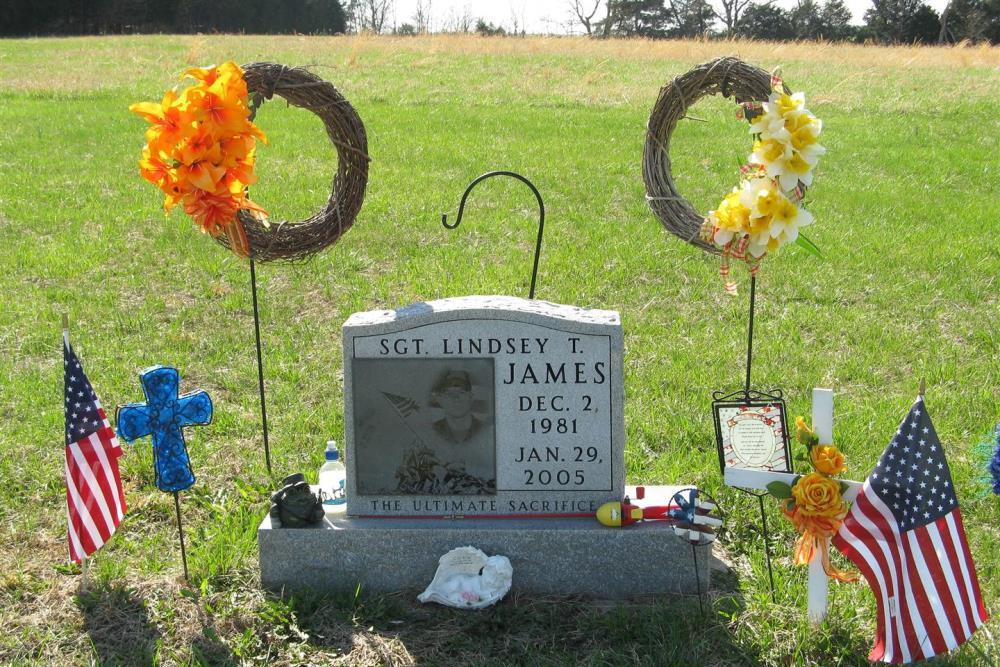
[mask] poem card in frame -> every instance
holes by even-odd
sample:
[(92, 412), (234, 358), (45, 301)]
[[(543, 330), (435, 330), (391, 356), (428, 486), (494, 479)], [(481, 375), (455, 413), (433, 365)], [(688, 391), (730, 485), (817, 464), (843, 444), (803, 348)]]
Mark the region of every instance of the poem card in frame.
[(720, 468), (724, 472), (727, 467), (780, 472), (792, 472), (786, 414), (784, 402), (779, 398), (769, 398), (765, 400), (717, 400), (713, 402), (713, 409)]

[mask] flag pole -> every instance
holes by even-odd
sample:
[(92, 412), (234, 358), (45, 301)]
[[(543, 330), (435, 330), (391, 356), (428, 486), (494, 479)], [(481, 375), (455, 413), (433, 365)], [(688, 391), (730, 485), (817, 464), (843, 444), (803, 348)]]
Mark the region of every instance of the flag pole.
[[(86, 554), (81, 554), (81, 579), (79, 585), (80, 592), (86, 592), (89, 587), (89, 560)], [(69, 348), (69, 322), (68, 313), (62, 312), (62, 335), (64, 347)]]
[(925, 380), (922, 376), (919, 381), (918, 392), (919, 397), (923, 398), (925, 394), (926, 385), (925, 384)]
[(79, 588), (80, 592), (86, 593), (89, 589), (89, 581), (90, 559), (84, 554), (81, 558), (81, 578)]
[(746, 364), (745, 392), (747, 395), (747, 400), (749, 400), (749, 394), (751, 386), (751, 373), (753, 345), (754, 321), (756, 294), (756, 275), (751, 275), (751, 281), (749, 307), (748, 332), (747, 345)]

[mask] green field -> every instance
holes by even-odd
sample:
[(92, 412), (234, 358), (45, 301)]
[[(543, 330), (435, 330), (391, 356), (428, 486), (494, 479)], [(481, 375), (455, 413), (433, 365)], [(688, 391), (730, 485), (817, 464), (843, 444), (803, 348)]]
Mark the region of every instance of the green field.
[[(822, 261), (793, 246), (765, 260), (759, 280), (754, 384), (786, 391), (791, 415), (808, 414), (812, 386), (837, 390), (835, 437), (856, 480), (867, 475), (926, 377), (928, 407), (947, 450), (988, 609), (1000, 613), (1000, 499), (985, 495), (970, 449), (1000, 418), (1000, 219), (1000, 48), (955, 49), (542, 39), (158, 36), (0, 41), (0, 411), (0, 663), (7, 664), (678, 664), (866, 664), (876, 611), (867, 586), (831, 585), (830, 621), (815, 629), (805, 619), (806, 571), (789, 564), (794, 531), (770, 502), (779, 601), (770, 602), (753, 500), (720, 484), (709, 406), (712, 390), (741, 387), (747, 301), (724, 295), (716, 260), (665, 233), (644, 200), (641, 163), (646, 121), (660, 86), (710, 56), (736, 54), (782, 73), (824, 123), (825, 155), (806, 203), (817, 221), (808, 234), (825, 252)], [(458, 231), (440, 226), (471, 178), (491, 169), (513, 169), (533, 179), (546, 199), (547, 221), (537, 296), (545, 300), (620, 310), (625, 329), (627, 476), (630, 483), (693, 483), (717, 495), (730, 514), (729, 526), (716, 552), (730, 567), (718, 576), (705, 617), (692, 597), (615, 605), (513, 596), (488, 612), (463, 613), (415, 604), (413, 592), (289, 600), (259, 591), (255, 531), (277, 478), (297, 470), (315, 477), (326, 439), (343, 436), (341, 324), (352, 312), (462, 294), (526, 294), (534, 236), (534, 200), (523, 186), (498, 180), (479, 186)], [(274, 479), (263, 466), (248, 266), (200, 233), (180, 211), (164, 219), (160, 193), (136, 174), (145, 123), (126, 109), (132, 101), (157, 100), (183, 69), (229, 59), (307, 65), (346, 94), (366, 124), (372, 161), (367, 198), (354, 228), (338, 244), (307, 263), (259, 267)], [(69, 313), (74, 344), (105, 407), (141, 399), (137, 371), (158, 362), (180, 368), (183, 390), (205, 388), (215, 400), (215, 423), (187, 433), (198, 483), (183, 495), (192, 581), (183, 583), (170, 495), (155, 490), (149, 440), (125, 446), (123, 476), (130, 510), (116, 537), (93, 559), (91, 591), (79, 595), (80, 568), (66, 565), (60, 316)], [(301, 220), (326, 201), (336, 158), (315, 116), (272, 100), (256, 118), (272, 142), (260, 151), (254, 197), (277, 219)], [(672, 156), (678, 185), (698, 208), (708, 211), (735, 183), (749, 140), (729, 101), (700, 102), (675, 134)], [(951, 659), (955, 664), (1000, 664), (1000, 627), (994, 619)]]

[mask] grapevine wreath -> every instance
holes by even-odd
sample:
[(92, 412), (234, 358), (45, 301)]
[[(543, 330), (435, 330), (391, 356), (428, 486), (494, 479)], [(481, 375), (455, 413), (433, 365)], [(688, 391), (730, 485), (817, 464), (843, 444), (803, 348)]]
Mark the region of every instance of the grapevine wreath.
[[(825, 150), (817, 141), (823, 123), (805, 108), (803, 93), (792, 93), (780, 78), (734, 57), (723, 57), (704, 63), (677, 77), (661, 89), (648, 123), (643, 162), (643, 175), (649, 204), (666, 229), (683, 240), (707, 251), (722, 254), (721, 272), (726, 280), (727, 291), (735, 293), (736, 284), (728, 280), (730, 257), (745, 260), (755, 276), (762, 257), (786, 243), (795, 242), (816, 253), (816, 247), (798, 230), (812, 222), (812, 216), (800, 205), (807, 187), (812, 184), (814, 167)], [(677, 189), (673, 179), (669, 151), (671, 138), (678, 122), (700, 98), (715, 94), (734, 98), (740, 106), (737, 116), (750, 122), (750, 133), (753, 138), (752, 151), (741, 171), (741, 183), (706, 215), (699, 213)]]
[[(262, 262), (281, 260), (292, 261), (308, 258), (333, 243), (353, 224), (365, 196), (369, 159), (364, 125), (350, 103), (329, 83), (305, 69), (272, 63), (252, 63), (241, 67), (230, 61), (216, 67), (188, 69), (183, 76), (195, 82), (183, 91), (168, 90), (161, 103), (138, 103), (129, 108), (150, 122), (140, 167), (141, 175), (164, 191), (166, 209), (180, 204), (202, 230), (235, 253)], [(327, 204), (310, 218), (296, 222), (270, 220), (264, 210), (250, 200), (247, 188), (257, 180), (254, 170), (257, 140), (267, 141), (264, 134), (252, 121), (261, 104), (277, 94), (290, 104), (311, 111), (321, 119), (338, 156), (338, 165)]]

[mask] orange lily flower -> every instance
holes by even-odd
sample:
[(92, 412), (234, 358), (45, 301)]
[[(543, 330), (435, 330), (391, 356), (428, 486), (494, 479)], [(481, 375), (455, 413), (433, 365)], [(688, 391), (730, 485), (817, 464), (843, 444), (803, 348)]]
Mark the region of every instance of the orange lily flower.
[(225, 97), (210, 91), (192, 91), (189, 96), (189, 103), (193, 109), (196, 109), (203, 124), (201, 127), (206, 127), (219, 139), (231, 137), (245, 131), (248, 122), (247, 117), (248, 113), (245, 107), (236, 100)]
[(215, 67), (187, 69), (181, 77), (193, 77), (197, 82), (179, 94), (173, 90), (167, 91), (160, 103), (138, 103), (128, 107), (150, 123), (139, 167), (141, 176), (159, 187), (164, 193), (164, 207), (168, 210), (182, 202), (185, 211), (205, 232), (215, 236), (226, 235), (233, 252), (246, 257), (250, 248), (238, 214), (242, 208), (255, 216), (266, 217), (266, 211), (247, 198), (246, 187), (258, 180), (253, 173), (256, 139), (266, 140), (266, 136), (249, 118), (247, 86), (241, 68), (231, 60)]
[(181, 178), (187, 180), (195, 187), (206, 192), (213, 192), (217, 190), (218, 185), (226, 173), (224, 168), (216, 166), (207, 160), (201, 160), (187, 166), (183, 166), (178, 169)]
[(146, 137), (150, 144), (161, 142), (167, 144), (175, 143), (182, 135), (184, 126), (189, 122), (189, 118), (177, 103), (177, 96), (174, 90), (168, 90), (160, 103), (148, 102), (135, 103), (129, 106), (130, 111), (139, 115), (153, 125), (147, 131)]
[(169, 179), (164, 185), (163, 190), (165, 194), (164, 204), (164, 208), (167, 212), (180, 203), (185, 196), (192, 192), (195, 188), (189, 181), (180, 178), (176, 169), (171, 169)]
[(172, 180), (172, 176), (170, 172), (170, 166), (159, 157), (151, 153), (148, 147), (143, 149), (142, 158), (139, 162), (140, 172), (141, 177), (156, 185), (162, 189)]
[(251, 137), (247, 135), (236, 135), (230, 138), (221, 140), (219, 144), (222, 155), (222, 160), (221, 164), (227, 168), (231, 168), (236, 166), (242, 162), (248, 160), (253, 164), (255, 149), (255, 140)]
[(253, 172), (254, 161), (251, 159), (238, 162), (236, 165), (226, 170), (226, 177), (236, 180), (242, 183), (244, 187), (251, 185), (257, 182), (257, 177)]
[(199, 161), (212, 157), (209, 154), (215, 146), (215, 141), (211, 133), (200, 127), (196, 132), (187, 136), (178, 143), (175, 150), (175, 154), (180, 163), (187, 165), (191, 165)]
[(194, 190), (183, 198), (185, 212), (192, 217), (201, 228), (212, 236), (217, 236), (224, 232), (224, 226), (234, 218), (238, 209), (238, 204), (228, 195), (218, 195), (200, 190)]

